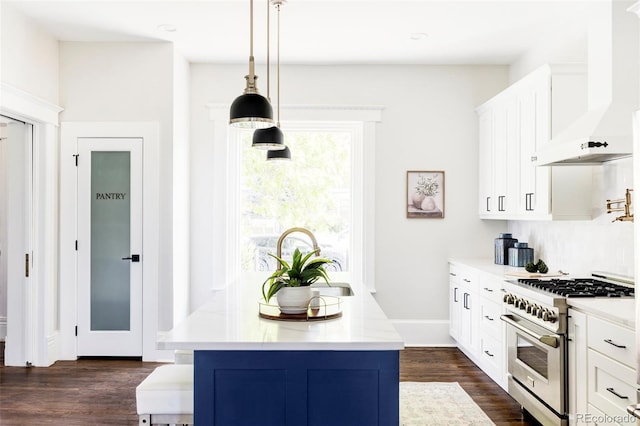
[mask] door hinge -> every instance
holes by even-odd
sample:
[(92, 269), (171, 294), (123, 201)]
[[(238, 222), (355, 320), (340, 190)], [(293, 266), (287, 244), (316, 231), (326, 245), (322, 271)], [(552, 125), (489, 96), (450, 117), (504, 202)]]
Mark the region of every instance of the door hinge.
[(79, 154), (75, 154), (73, 155), (75, 158), (75, 165), (77, 168), (78, 164), (78, 160)]
[(76, 324), (75, 329), (75, 335), (77, 338), (78, 334), (78, 327)]
[(29, 277), (29, 255), (27, 252), (25, 255), (25, 277)]
[(75, 251), (79, 250), (78, 249), (78, 240), (75, 240)]

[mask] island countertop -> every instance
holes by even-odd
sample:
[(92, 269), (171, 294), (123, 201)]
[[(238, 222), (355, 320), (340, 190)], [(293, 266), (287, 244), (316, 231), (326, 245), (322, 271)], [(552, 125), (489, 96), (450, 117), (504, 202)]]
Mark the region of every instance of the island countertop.
[(260, 286), (244, 282), (236, 282), (229, 285), (226, 289), (215, 292), (210, 300), (169, 331), (159, 334), (157, 345), (158, 349), (182, 350), (272, 350), (400, 350), (404, 348), (403, 340), (370, 293), (361, 286), (353, 287), (354, 296), (341, 297), (342, 316), (334, 319), (315, 321), (278, 321), (259, 317), (259, 303), (261, 299)]

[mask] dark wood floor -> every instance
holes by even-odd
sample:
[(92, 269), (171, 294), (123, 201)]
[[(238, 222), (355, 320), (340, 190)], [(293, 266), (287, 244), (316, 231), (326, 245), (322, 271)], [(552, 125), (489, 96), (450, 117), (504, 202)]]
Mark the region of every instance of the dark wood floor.
[[(145, 363), (135, 360), (91, 360), (83, 359), (76, 361), (60, 361), (48, 368), (0, 367), (0, 425), (39, 425), (43, 424), (70, 425), (138, 425), (135, 403), (135, 387), (159, 364)], [(459, 351), (454, 348), (408, 348), (401, 352), (400, 381), (427, 381), (458, 382), (474, 400), (497, 425), (533, 425), (523, 418), (518, 404)]]

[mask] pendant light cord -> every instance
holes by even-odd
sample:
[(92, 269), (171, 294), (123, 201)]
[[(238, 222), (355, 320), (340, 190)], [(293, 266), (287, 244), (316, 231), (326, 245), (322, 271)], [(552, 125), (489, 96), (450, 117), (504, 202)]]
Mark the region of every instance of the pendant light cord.
[(253, 0), (250, 0), (250, 47), (249, 70), (249, 76), (250, 84), (254, 84), (255, 69), (254, 65), (253, 40), (253, 26), (254, 22), (253, 15)]
[(277, 123), (276, 125), (279, 129), (280, 125), (280, 12), (281, 4), (276, 4), (277, 12)]
[(270, 92), (270, 0), (266, 0), (267, 4), (267, 38), (266, 36), (267, 44), (266, 56), (267, 68), (267, 98), (271, 103)]

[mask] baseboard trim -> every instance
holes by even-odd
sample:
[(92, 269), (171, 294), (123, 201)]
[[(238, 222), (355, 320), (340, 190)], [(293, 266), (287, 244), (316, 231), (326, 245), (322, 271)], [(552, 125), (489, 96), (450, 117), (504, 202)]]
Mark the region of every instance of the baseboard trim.
[(455, 347), (456, 343), (449, 335), (449, 320), (417, 320), (395, 319), (390, 319), (391, 322), (402, 337), (406, 347)]

